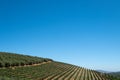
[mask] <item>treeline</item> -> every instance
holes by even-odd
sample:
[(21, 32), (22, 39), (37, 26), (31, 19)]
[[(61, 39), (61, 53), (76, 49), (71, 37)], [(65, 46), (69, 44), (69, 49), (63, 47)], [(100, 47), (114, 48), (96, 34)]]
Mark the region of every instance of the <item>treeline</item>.
[(19, 66), (29, 65), (36, 64), (44, 62), (52, 61), (52, 59), (37, 57), (35, 57), (27, 55), (18, 54), (12, 53), (0, 52), (0, 68), (4, 67), (8, 67)]
[(111, 74), (107, 73), (104, 73), (105, 77), (110, 80), (120, 80), (120, 76), (115, 76)]

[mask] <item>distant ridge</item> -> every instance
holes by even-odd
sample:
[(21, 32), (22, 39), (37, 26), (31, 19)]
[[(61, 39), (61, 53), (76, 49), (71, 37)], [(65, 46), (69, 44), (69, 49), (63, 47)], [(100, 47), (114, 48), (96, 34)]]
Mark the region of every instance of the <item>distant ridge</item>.
[(120, 71), (118, 72), (114, 72), (108, 73), (111, 75), (120, 79)]
[(95, 70), (102, 73), (110, 73), (110, 71), (100, 70)]

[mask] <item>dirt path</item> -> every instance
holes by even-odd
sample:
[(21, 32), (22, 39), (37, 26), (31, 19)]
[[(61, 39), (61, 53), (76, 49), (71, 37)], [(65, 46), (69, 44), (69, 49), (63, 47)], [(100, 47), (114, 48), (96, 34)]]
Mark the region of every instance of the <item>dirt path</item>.
[(47, 61), (49, 62), (44, 62), (36, 64), (28, 65), (19, 66), (7, 67), (0, 68), (1, 69), (11, 68), (14, 69), (19, 67), (23, 67), (36, 66), (41, 65), (53, 62), (51, 61)]
[(16, 66), (10, 68), (14, 69), (18, 67), (23, 67), (36, 66), (41, 65), (53, 62), (51, 61), (47, 61), (49, 62), (44, 62), (36, 64), (28, 65), (20, 66)]

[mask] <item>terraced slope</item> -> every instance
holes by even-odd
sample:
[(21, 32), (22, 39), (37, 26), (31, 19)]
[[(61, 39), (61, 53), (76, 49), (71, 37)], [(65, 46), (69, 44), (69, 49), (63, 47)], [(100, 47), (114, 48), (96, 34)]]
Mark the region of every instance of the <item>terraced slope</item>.
[[(36, 65), (40, 63), (34, 64), (29, 65), (25, 67), (24, 66), (26, 65), (22, 66), (17, 66), (7, 67), (5, 66), (0, 68), (0, 80), (114, 80), (111, 78), (109, 78), (109, 75), (97, 72), (93, 70), (88, 69), (81, 67), (79, 67), (74, 65), (58, 62), (52, 61), (48, 59), (47, 59), (48, 61), (46, 62), (46, 59), (42, 58), (39, 58), (43, 60), (41, 63), (41, 65)], [(14, 58), (12, 59), (15, 60), (15, 59), (19, 61), (19, 60), (22, 61), (27, 60), (23, 58), (18, 59), (17, 57), (17, 59), (11, 56), (10, 58)], [(3, 56), (1, 57), (0, 58), (4, 58), (8, 59), (8, 57)], [(19, 57), (19, 56), (23, 57), (23, 55), (20, 55), (14, 54)], [(33, 57), (35, 60), (38, 60), (38, 58), (34, 57)], [(12, 55), (8, 53), (7, 55)], [(3, 61), (5, 62), (4, 59)], [(24, 57), (26, 57), (25, 55)], [(30, 59), (29, 61), (31, 61)], [(12, 62), (14, 63), (14, 61)]]

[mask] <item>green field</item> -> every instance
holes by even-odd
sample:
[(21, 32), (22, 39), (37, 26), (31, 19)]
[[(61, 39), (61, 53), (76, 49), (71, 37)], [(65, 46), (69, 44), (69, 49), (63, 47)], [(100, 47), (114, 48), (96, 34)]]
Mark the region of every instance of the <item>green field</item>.
[[(28, 56), (13, 54), (8, 53), (3, 53), (2, 52), (2, 56), (0, 54), (0, 59), (3, 65), (4, 63), (4, 66), (2, 66), (1, 65), (0, 72), (0, 80), (120, 80), (120, 79), (114, 79), (114, 77), (110, 76), (111, 75), (101, 73), (93, 70), (88, 69), (74, 65), (69, 64), (60, 62), (57, 62), (50, 59), (42, 58), (35, 57), (29, 56), (29, 61), (25, 62), (27, 58), (25, 60), (24, 58)], [(2, 62), (3, 58), (9, 59), (11, 59), (10, 63), (7, 62), (7, 64), (11, 64), (9, 66), (5, 66), (6, 64), (6, 61)], [(16, 58), (16, 62), (20, 64), (18, 65), (13, 66), (12, 64), (12, 62), (13, 64)], [(10, 55), (16, 55), (18, 58), (13, 57), (13, 59), (12, 56)], [(21, 62), (24, 62), (24, 65), (20, 65)], [(32, 64), (27, 64), (31, 62), (32, 60)], [(6, 57), (5, 57), (6, 54), (8, 56)], [(4, 54), (4, 57), (3, 56), (3, 54)], [(12, 57), (7, 57), (10, 56)], [(41, 64), (39, 65), (36, 64)], [(2, 58), (2, 61), (1, 59)], [(23, 60), (20, 60), (21, 59)]]

